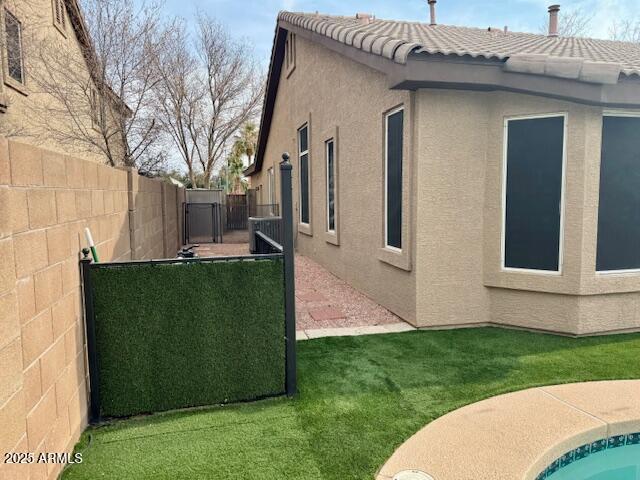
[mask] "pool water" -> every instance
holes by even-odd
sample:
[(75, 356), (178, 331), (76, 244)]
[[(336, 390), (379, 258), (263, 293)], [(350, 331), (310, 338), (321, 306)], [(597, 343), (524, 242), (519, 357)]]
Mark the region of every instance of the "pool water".
[(556, 472), (544, 476), (545, 480), (640, 480), (640, 444), (633, 444), (631, 445), (625, 445), (614, 448), (609, 448), (589, 455), (574, 461), (565, 466), (560, 467)]

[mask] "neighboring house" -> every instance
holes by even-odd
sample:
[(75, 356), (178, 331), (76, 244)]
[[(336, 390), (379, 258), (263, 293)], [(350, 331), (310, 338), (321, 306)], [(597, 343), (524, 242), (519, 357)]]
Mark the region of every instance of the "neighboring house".
[[(0, 135), (10, 136), (26, 143), (34, 143), (64, 153), (81, 153), (84, 158), (105, 162), (105, 156), (99, 149), (77, 140), (80, 136), (77, 132), (81, 130), (95, 136), (96, 142), (101, 142), (100, 126), (105, 122), (114, 122), (114, 112), (128, 108), (116, 95), (109, 92), (108, 98), (101, 98), (88, 64), (96, 63), (94, 50), (77, 0), (0, 0), (0, 34), (3, 60), (0, 64)], [(117, 152), (125, 152), (124, 140), (111, 140), (110, 146)], [(61, 95), (72, 104), (73, 117), (68, 114), (68, 109), (60, 101)]]
[(576, 334), (640, 329), (640, 111), (640, 46), (627, 43), (557, 36), (557, 7), (552, 7), (549, 36), (496, 30), (448, 26), (424, 23), (381, 20), (365, 15), (346, 17), (282, 12), (278, 18), (256, 159), (246, 172), (263, 193), (260, 203), (268, 203), (281, 184), (277, 166), (284, 151), (290, 152), (294, 173), (297, 225), (297, 248), (404, 319), (421, 328), (497, 324)]

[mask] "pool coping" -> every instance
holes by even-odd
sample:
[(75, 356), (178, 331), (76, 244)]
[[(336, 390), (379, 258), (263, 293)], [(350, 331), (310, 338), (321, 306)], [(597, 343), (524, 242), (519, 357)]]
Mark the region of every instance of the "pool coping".
[(591, 442), (620, 435), (640, 432), (640, 380), (619, 380), (568, 384), (533, 388), (494, 397), (460, 408), (431, 422), (399, 447), (378, 472), (377, 480), (392, 480), (394, 475), (403, 470), (418, 470), (430, 475), (436, 480), (534, 480), (551, 464), (568, 452)]

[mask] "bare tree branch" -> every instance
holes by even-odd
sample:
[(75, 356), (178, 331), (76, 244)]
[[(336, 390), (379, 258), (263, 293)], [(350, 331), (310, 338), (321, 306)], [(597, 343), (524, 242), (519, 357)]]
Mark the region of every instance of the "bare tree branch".
[[(594, 18), (594, 14), (587, 14), (582, 8), (571, 9), (561, 10), (559, 14), (559, 27), (558, 32), (561, 37), (581, 37), (588, 36), (591, 30), (591, 23)], [(548, 24), (548, 15), (544, 20), (539, 29), (540, 33), (547, 34), (549, 29)]]
[(635, 19), (630, 19), (614, 22), (610, 29), (610, 37), (614, 40), (636, 43), (640, 43), (640, 19), (634, 18)]
[(184, 23), (176, 22), (171, 30), (172, 36), (167, 48), (160, 51), (155, 63), (160, 77), (160, 81), (156, 99), (159, 122), (170, 137), (187, 168), (190, 182), (195, 185), (200, 172), (203, 186), (208, 186), (216, 169), (223, 161), (232, 144), (233, 136), (245, 122), (255, 119), (261, 104), (263, 92), (263, 75), (248, 45), (234, 41), (220, 24), (207, 15), (200, 13), (197, 20), (198, 29), (194, 39), (189, 35)]
[(159, 78), (152, 59), (169, 36), (161, 21), (162, 3), (144, 3), (138, 8), (133, 0), (84, 0), (83, 4), (87, 29), (90, 35), (92, 54), (81, 55), (57, 41), (44, 40), (39, 43), (33, 58), (40, 66), (34, 79), (40, 91), (55, 101), (39, 103), (33, 108), (39, 113), (45, 136), (62, 143), (69, 142), (91, 151), (98, 151), (105, 155), (109, 164), (133, 165), (144, 171), (154, 171), (167, 160), (160, 144), (161, 133), (152, 104), (153, 90), (158, 84)]

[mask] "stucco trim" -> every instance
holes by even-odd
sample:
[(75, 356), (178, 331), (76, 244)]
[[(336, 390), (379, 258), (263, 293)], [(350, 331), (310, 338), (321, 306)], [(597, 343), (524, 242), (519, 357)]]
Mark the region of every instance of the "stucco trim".
[[(324, 153), (323, 158), (325, 175), (324, 176), (325, 195), (323, 203), (323, 213), (324, 225), (323, 229), (325, 241), (330, 244), (338, 246), (340, 245), (340, 196), (340, 176), (339, 172), (340, 168), (339, 131), (339, 127), (335, 126), (324, 133), (323, 138)], [(328, 174), (326, 152), (326, 146), (329, 141), (333, 141), (334, 169), (334, 218), (335, 226), (334, 231), (328, 231)]]

